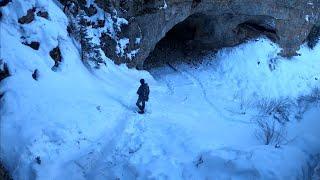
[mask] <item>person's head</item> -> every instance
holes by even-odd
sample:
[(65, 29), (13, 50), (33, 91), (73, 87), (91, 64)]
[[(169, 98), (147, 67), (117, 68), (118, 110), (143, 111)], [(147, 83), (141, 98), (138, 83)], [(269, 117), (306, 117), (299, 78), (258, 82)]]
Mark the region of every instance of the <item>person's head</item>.
[(140, 79), (140, 83), (143, 84), (145, 83), (145, 80), (144, 79)]

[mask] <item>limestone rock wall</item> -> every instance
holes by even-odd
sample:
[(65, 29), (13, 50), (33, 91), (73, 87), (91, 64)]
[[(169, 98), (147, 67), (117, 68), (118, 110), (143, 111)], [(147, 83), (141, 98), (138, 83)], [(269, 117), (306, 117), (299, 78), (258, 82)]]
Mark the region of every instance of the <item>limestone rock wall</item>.
[[(179, 23), (185, 21), (189, 26), (193, 26), (195, 30), (193, 38), (190, 45), (208, 49), (218, 49), (224, 47), (233, 46), (241, 43), (248, 39), (264, 34), (279, 45), (283, 49), (280, 55), (286, 57), (291, 57), (296, 55), (300, 45), (305, 42), (311, 30), (316, 24), (320, 24), (320, 0), (106, 0), (95, 0), (96, 4), (107, 12), (114, 13), (128, 20), (128, 24), (123, 26), (118, 34), (118, 38), (128, 38), (129, 42), (126, 48), (129, 53), (132, 48), (140, 50), (131, 59), (119, 55), (111, 50), (116, 48), (108, 46), (115, 46), (116, 42), (103, 42), (105, 54), (119, 63), (125, 63), (132, 67), (141, 68), (146, 58), (156, 45), (165, 35), (172, 28)], [(102, 41), (115, 41), (110, 38), (103, 37)]]

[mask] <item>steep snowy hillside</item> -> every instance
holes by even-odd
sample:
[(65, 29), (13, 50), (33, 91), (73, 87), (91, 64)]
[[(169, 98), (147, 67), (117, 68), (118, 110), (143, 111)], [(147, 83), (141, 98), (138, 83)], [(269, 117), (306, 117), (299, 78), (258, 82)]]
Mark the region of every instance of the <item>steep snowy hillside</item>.
[[(1, 8), (1, 69), (6, 64), (10, 75), (0, 82), (0, 161), (15, 179), (192, 179), (315, 179), (319, 178), (320, 146), (320, 44), (311, 50), (304, 46), (301, 47), (300, 56), (287, 60), (276, 55), (281, 51), (277, 45), (263, 38), (251, 41), (233, 48), (227, 48), (201, 58), (198, 64), (172, 63), (146, 72), (129, 69), (124, 65), (115, 65), (108, 57), (102, 56), (105, 65), (101, 65), (99, 69), (91, 68), (81, 61), (81, 52), (75, 39), (68, 35), (67, 28), (69, 20), (63, 12), (58, 2), (42, 0), (16, 0)], [(144, 116), (136, 113), (136, 92), (141, 77), (147, 80), (151, 90), (150, 98)], [(29, 23), (21, 23), (21, 17), (26, 17), (30, 8), (34, 15)], [(125, 19), (110, 18), (105, 28), (114, 20), (125, 23)], [(34, 47), (31, 42), (39, 42), (38, 48)], [(97, 31), (90, 34), (102, 33)]]

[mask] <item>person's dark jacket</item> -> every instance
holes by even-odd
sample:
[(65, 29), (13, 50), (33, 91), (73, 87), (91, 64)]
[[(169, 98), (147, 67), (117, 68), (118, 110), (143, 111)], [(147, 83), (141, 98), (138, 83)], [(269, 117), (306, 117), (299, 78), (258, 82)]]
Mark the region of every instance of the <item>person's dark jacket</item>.
[(139, 90), (138, 88), (137, 94), (140, 96), (138, 97), (145, 101), (148, 101), (149, 97), (149, 91), (150, 93), (149, 87), (147, 83), (140, 85)]

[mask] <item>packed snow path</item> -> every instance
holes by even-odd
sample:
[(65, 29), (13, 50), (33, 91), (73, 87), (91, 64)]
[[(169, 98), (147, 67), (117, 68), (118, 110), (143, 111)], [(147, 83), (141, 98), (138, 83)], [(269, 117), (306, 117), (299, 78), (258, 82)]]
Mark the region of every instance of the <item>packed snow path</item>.
[[(201, 80), (193, 74), (194, 70), (190, 65), (189, 67), (184, 64), (179, 65), (174, 65), (170, 63), (167, 63), (167, 67), (162, 67), (151, 70), (153, 77), (159, 81), (164, 81), (167, 85), (169, 92), (170, 97), (168, 97), (169, 99), (173, 97), (179, 97), (181, 96), (178, 91), (184, 88), (189, 89), (191, 88), (190, 93), (185, 95), (187, 96), (181, 101), (185, 101), (189, 98), (193, 96), (199, 97), (198, 101), (204, 100), (206, 104), (213, 110), (219, 119), (224, 119), (224, 120), (240, 122), (245, 123), (253, 123), (249, 119), (241, 120), (246, 118), (242, 118), (237, 114), (235, 114), (239, 116), (234, 116), (235, 113), (231, 113), (225, 110), (225, 108), (218, 108), (216, 103), (212, 102), (220, 95), (218, 94), (213, 95), (209, 99), (207, 89), (212, 90), (212, 87), (205, 87)], [(204, 113), (206, 112), (206, 105), (202, 105)], [(168, 73), (168, 68), (173, 70), (173, 73)], [(173, 76), (173, 81), (169, 79)], [(210, 84), (210, 81), (205, 84)], [(220, 87), (215, 87), (218, 88)]]

